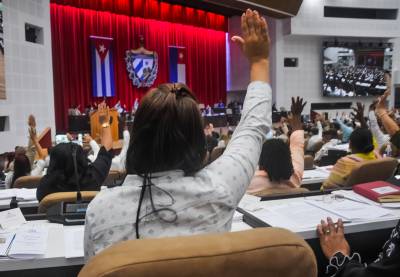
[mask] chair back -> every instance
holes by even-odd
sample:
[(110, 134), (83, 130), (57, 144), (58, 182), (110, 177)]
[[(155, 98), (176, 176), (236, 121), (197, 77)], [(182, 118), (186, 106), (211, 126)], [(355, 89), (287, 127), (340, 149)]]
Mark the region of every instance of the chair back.
[[(38, 213), (46, 213), (47, 209), (57, 203), (62, 202), (73, 202), (77, 200), (77, 192), (75, 191), (73, 192), (63, 192), (53, 193), (46, 196), (40, 201), (38, 209)], [(82, 199), (84, 201), (90, 201), (95, 197), (98, 192), (99, 191), (81, 191)]]
[(13, 188), (37, 188), (39, 184), (42, 177), (43, 176), (24, 176), (17, 178), (14, 183)]
[(210, 163), (211, 163), (221, 156), (225, 150), (225, 147), (216, 147), (211, 151), (210, 158)]
[(79, 274), (78, 277), (120, 277), (124, 276), (137, 277), (177, 277), (207, 277), (211, 276), (228, 277), (246, 277), (250, 275), (254, 277), (282, 276), (289, 277), (317, 277), (316, 259), (310, 246), (299, 236), (287, 230), (278, 228), (257, 228), (251, 230), (227, 233), (168, 238), (134, 240), (122, 242), (104, 250), (88, 261)]
[(301, 187), (297, 188), (293, 188), (289, 187), (285, 188), (280, 187), (278, 188), (271, 188), (265, 189), (253, 195), (260, 197), (267, 197), (274, 196), (272, 197), (279, 196), (285, 197), (286, 196), (295, 194), (296, 195), (300, 195), (304, 193), (309, 192), (309, 190), (305, 188)]
[(384, 158), (382, 159), (374, 160), (361, 163), (355, 167), (349, 177), (348, 177), (344, 186), (348, 187), (352, 187), (353, 185), (381, 180), (386, 180), (392, 176), (397, 168), (398, 164), (397, 160), (393, 158)]
[(311, 155), (305, 155), (304, 158), (304, 170), (310, 170), (314, 169), (314, 157)]
[(320, 161), (319, 162), (319, 166), (326, 166), (333, 165), (341, 158), (348, 155), (348, 153), (347, 151), (339, 150), (328, 150), (328, 155), (326, 156), (321, 157)]

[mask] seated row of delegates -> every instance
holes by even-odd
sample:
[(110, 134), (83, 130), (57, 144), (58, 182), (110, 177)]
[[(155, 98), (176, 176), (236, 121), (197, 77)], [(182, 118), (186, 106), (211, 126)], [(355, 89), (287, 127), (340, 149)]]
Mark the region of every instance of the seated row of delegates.
[(179, 236), (217, 232), (225, 232), (230, 230), (234, 212), (244, 194), (256, 168), (265, 136), (271, 125), (271, 89), (269, 85), (269, 40), (266, 21), (256, 12), (248, 10), (241, 17), (242, 37), (234, 36), (232, 40), (238, 43), (250, 63), (250, 79), (241, 119), (223, 155), (211, 164), (203, 168), (203, 164), (206, 154), (206, 144), (203, 123), (196, 98), (191, 90), (183, 84), (164, 84), (152, 89), (144, 96), (135, 116), (131, 132), (131, 139), (128, 151), (126, 164), (127, 176), (121, 187), (103, 190), (95, 197), (89, 205), (86, 215), (84, 246), (86, 260), (106, 248), (121, 241), (134, 239)]
[[(340, 220), (336, 223), (333, 222), (329, 217), (326, 223), (323, 219), (317, 229), (320, 239), (321, 249), (329, 260), (329, 264), (326, 269), (326, 276), (345, 277), (377, 277), (386, 276), (394, 277), (400, 275), (400, 220), (396, 225), (387, 241), (383, 245), (381, 250), (374, 261), (368, 264), (362, 261), (362, 257), (356, 252), (352, 252), (350, 246), (345, 238), (344, 233), (345, 229), (342, 221)], [(390, 92), (389, 90), (379, 100), (376, 106), (376, 114), (383, 124), (387, 132), (390, 136), (391, 143), (398, 148), (400, 148), (400, 129), (396, 122), (389, 116), (385, 104)]]

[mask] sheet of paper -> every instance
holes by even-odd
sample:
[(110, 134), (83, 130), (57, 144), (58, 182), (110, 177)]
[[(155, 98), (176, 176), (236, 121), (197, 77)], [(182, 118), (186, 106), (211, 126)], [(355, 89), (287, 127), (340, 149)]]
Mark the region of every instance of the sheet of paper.
[(385, 187), (381, 187), (372, 189), (372, 191), (373, 191), (381, 195), (384, 194), (398, 192), (399, 190), (400, 189), (396, 189), (390, 186), (383, 186)]
[(350, 200), (345, 198), (340, 201), (334, 200), (328, 203), (323, 201), (313, 200), (306, 200), (306, 202), (310, 204), (330, 212), (335, 214), (343, 218), (351, 220), (367, 220), (380, 218), (393, 215), (390, 210), (375, 206)]
[(303, 179), (325, 179), (329, 177), (329, 172), (328, 172), (325, 170), (317, 168), (318, 169), (308, 170), (304, 171), (303, 175)]
[(35, 227), (28, 226), (19, 229), (16, 233), (15, 239), (11, 246), (9, 253), (9, 257), (24, 259), (34, 258), (45, 254), (47, 249), (48, 235), (48, 228), (35, 226)]
[(260, 198), (260, 197), (245, 194), (241, 200), (238, 205), (238, 207), (246, 211), (251, 212), (262, 209)]
[(15, 233), (0, 233), (0, 257), (4, 257), (8, 255), (8, 252), (12, 242), (15, 236)]
[(31, 189), (21, 188), (16, 190), (16, 196), (19, 201), (27, 201), (36, 200), (36, 189)]
[(26, 223), (26, 221), (19, 207), (14, 209), (12, 209), (0, 212), (0, 228), (3, 230), (8, 230), (12, 229), (17, 228)]
[(342, 195), (346, 198), (350, 200), (356, 201), (358, 202), (380, 207), (394, 209), (399, 209), (400, 207), (400, 202), (392, 203), (379, 203), (369, 199), (363, 196), (358, 194), (351, 190), (339, 190), (337, 191), (333, 191), (332, 194)]
[(70, 258), (83, 257), (84, 255), (84, 226), (64, 226), (64, 242), (65, 256), (66, 258)]
[(0, 190), (0, 200), (6, 199), (10, 199), (15, 196), (16, 196), (16, 189), (7, 189), (3, 190)]
[[(266, 208), (264, 210), (253, 212), (254, 215), (268, 224), (274, 227), (279, 227), (286, 228), (290, 230), (295, 231), (299, 229), (314, 228), (320, 223), (321, 219), (325, 219), (330, 216), (334, 221), (337, 221), (339, 217), (335, 214), (314, 206), (306, 202), (302, 201), (303, 202), (297, 202), (286, 204), (284, 204)], [(346, 218), (344, 221), (348, 221)]]

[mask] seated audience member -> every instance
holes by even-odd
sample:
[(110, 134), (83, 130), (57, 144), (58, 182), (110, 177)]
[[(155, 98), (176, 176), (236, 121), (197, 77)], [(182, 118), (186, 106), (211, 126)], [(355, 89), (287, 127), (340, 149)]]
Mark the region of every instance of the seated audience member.
[(342, 133), (342, 141), (343, 143), (347, 143), (349, 140), (351, 134), (354, 130), (354, 128), (344, 123), (341, 119), (337, 117), (335, 120), (336, 122), (339, 126)]
[(337, 145), (340, 144), (340, 140), (338, 138), (338, 133), (336, 129), (332, 128), (331, 129), (324, 131), (323, 130), (322, 140), (324, 144), (320, 150), (315, 154), (315, 156), (314, 160), (316, 161), (320, 161), (323, 156), (327, 156), (328, 154), (328, 150)]
[(211, 153), (212, 150), (216, 147), (217, 147), (218, 143), (218, 138), (214, 135), (213, 135), (211, 126), (209, 125), (211, 124), (207, 124), (204, 129), (204, 132), (206, 140), (206, 147), (208, 152)]
[[(388, 134), (384, 134), (378, 122), (375, 112), (376, 105), (378, 102), (378, 100), (375, 100), (370, 106), (368, 117), (369, 119), (369, 127), (374, 137), (375, 138), (379, 148), (390, 143), (390, 135)], [(391, 89), (389, 86), (386, 93), (390, 93)]]
[(259, 158), (264, 137), (271, 125), (271, 90), (268, 84), (268, 62), (269, 42), (266, 21), (255, 12), (248, 10), (242, 17), (243, 38), (234, 36), (233, 40), (239, 43), (250, 64), (250, 83), (247, 92), (241, 119), (223, 155), (203, 169), (203, 163), (206, 151), (202, 120), (196, 98), (189, 88), (182, 84), (164, 84), (150, 90), (144, 97), (136, 113), (131, 132), (131, 139), (126, 161), (127, 176), (121, 187), (102, 190), (89, 205), (86, 215), (84, 247), (86, 259), (108, 247), (121, 241), (133, 239), (190, 235), (206, 233), (225, 232), (230, 230), (234, 212), (252, 177)]
[(17, 179), (24, 176), (29, 176), (31, 172), (31, 167), (30, 162), (28, 158), (25, 154), (17, 154), (14, 159), (14, 162), (13, 171), (10, 171), (6, 177), (5, 181), (5, 185), (6, 189), (13, 188), (16, 179)]
[(301, 186), (301, 184), (304, 168), (304, 131), (302, 130), (301, 113), (306, 103), (303, 104), (303, 99), (297, 99), (295, 102), (292, 97), (292, 116), (289, 120), (290, 125), (292, 128), (292, 133), (290, 137), (290, 147), (282, 140), (277, 138), (268, 140), (264, 143), (259, 162), (259, 169), (255, 174), (247, 190), (247, 193), (252, 195), (261, 196), (269, 194), (269, 190), (273, 189), (272, 193), (276, 192), (280, 189), (285, 190), (289, 188), (297, 188)]
[(104, 103), (99, 105), (99, 113), (105, 116), (99, 116), (100, 122), (102, 129), (101, 141), (103, 146), (100, 149), (96, 159), (93, 163), (89, 163), (82, 147), (74, 143), (62, 143), (52, 148), (50, 155), (50, 161), (47, 173), (42, 179), (37, 189), (37, 198), (40, 202), (46, 195), (57, 192), (72, 191), (77, 191), (76, 185), (74, 159), (73, 155), (76, 153), (76, 166), (81, 190), (100, 190), (101, 185), (108, 175), (110, 169), (112, 156), (111, 150), (112, 148), (112, 139), (109, 121), (108, 109)]
[(317, 118), (316, 123), (317, 127), (311, 129), (312, 136), (309, 139), (307, 145), (307, 151), (316, 151), (316, 145), (322, 141), (323, 128), (320, 120), (318, 119)]
[(333, 188), (343, 186), (354, 168), (360, 163), (365, 161), (374, 160), (380, 158), (374, 150), (375, 149), (373, 141), (372, 133), (368, 129), (362, 128), (358, 128), (351, 134), (350, 139), (349, 147), (352, 154), (344, 157), (338, 160), (332, 169), (329, 177), (323, 184), (323, 188)]
[(381, 277), (385, 276), (390, 277), (400, 276), (400, 221), (393, 230), (390, 237), (383, 246), (381, 252), (377, 255), (377, 259), (369, 264), (363, 263), (360, 255), (355, 251), (351, 256), (351, 249), (344, 235), (344, 226), (342, 221), (340, 218), (337, 223), (333, 223), (332, 219), (328, 218), (327, 221), (321, 220), (321, 224), (317, 226), (317, 231), (320, 238), (320, 242), (321, 248), (324, 254), (329, 261), (329, 264), (326, 269), (326, 276), (345, 277)]

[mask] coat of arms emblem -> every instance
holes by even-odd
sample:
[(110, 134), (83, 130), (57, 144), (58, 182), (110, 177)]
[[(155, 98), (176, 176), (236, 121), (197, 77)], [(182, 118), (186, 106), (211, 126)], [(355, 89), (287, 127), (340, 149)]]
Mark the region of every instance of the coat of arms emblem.
[(158, 68), (158, 57), (156, 52), (150, 51), (143, 47), (143, 36), (140, 39), (140, 48), (133, 50), (127, 50), (125, 59), (128, 73), (130, 79), (131, 79), (134, 86), (139, 88), (142, 87), (148, 87), (152, 86), (157, 76)]

